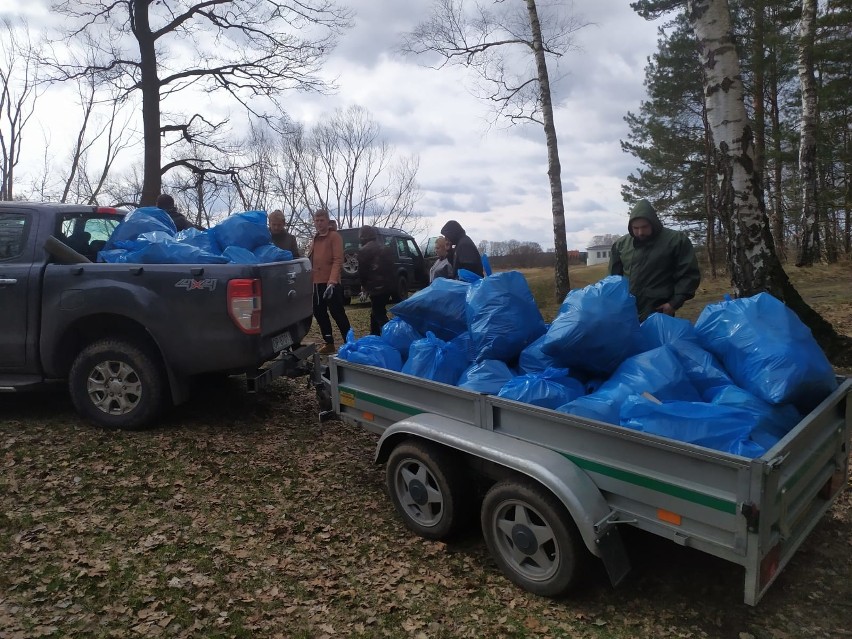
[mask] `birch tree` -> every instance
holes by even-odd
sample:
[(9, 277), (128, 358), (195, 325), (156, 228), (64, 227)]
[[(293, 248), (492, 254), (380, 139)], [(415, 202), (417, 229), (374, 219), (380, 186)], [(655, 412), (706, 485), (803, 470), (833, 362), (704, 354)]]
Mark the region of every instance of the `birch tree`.
[(841, 359), (849, 357), (852, 350), (852, 340), (836, 333), (831, 325), (806, 304), (789, 280), (776, 255), (762, 196), (761, 174), (755, 160), (754, 137), (752, 125), (746, 114), (739, 59), (732, 34), (730, 13), (727, 0), (688, 0), (688, 16), (700, 45), (702, 63), (705, 69), (704, 92), (708, 117), (718, 153), (718, 174), (722, 203), (730, 212), (731, 225), (728, 248), (729, 267), (735, 292), (740, 296), (746, 297), (765, 291), (784, 301), (809, 326), (825, 352), (836, 356), (842, 351)]
[[(403, 52), (415, 55), (437, 55), (441, 61), (437, 69), (450, 64), (464, 66), (474, 71), (483, 83), (481, 97), (494, 105), (498, 116), (508, 119), (511, 123), (534, 122), (544, 128), (548, 159), (547, 168), (551, 199), (555, 256), (555, 292), (558, 300), (563, 299), (570, 289), (565, 216), (557, 135), (555, 125), (547, 56), (559, 58), (571, 49), (573, 34), (585, 25), (572, 15), (555, 11), (542, 23), (535, 0), (524, 0), (525, 11), (521, 10), (519, 4), (495, 0), (490, 3), (477, 3), (468, 11), (463, 0), (434, 0), (430, 17), (406, 36)], [(519, 73), (512, 72), (519, 65), (508, 60), (508, 50), (523, 49), (532, 63)]]
[(817, 85), (814, 73), (814, 44), (815, 40), (817, 4), (816, 0), (802, 0), (802, 14), (800, 22), (798, 42), (799, 51), (798, 62), (798, 72), (801, 89), (801, 99), (802, 107), (800, 125), (799, 166), (802, 195), (802, 204), (801, 241), (796, 266), (810, 266), (820, 257), (820, 236), (817, 201)]

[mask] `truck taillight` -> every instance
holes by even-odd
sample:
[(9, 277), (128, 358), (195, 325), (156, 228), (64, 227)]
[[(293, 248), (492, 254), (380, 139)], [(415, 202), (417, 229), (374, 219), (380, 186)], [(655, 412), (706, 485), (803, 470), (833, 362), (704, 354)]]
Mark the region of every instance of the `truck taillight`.
[(261, 282), (257, 279), (235, 279), (228, 282), (227, 296), (229, 314), (239, 329), (248, 334), (256, 334), (260, 333), (262, 303), (261, 302)]

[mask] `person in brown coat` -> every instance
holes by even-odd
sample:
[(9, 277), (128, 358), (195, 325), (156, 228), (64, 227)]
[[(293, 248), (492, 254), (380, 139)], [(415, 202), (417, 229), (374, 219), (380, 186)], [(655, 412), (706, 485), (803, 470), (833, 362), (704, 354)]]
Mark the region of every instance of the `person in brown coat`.
[(359, 231), (358, 271), (362, 289), (370, 298), (371, 303), (370, 326), (370, 332), (374, 335), (381, 335), (381, 329), (389, 320), (387, 316), (386, 308), (396, 281), (396, 275), (393, 255), (389, 247), (379, 242), (377, 234), (374, 228), (368, 225), (363, 225)]
[(344, 342), (351, 326), (345, 311), (345, 306), (340, 278), (343, 256), (343, 240), (339, 234), (329, 228), (329, 212), (325, 209), (318, 209), (313, 216), (316, 232), (308, 255), (312, 265), (313, 296), (314, 316), (318, 322), (325, 345), (319, 349), (319, 354), (332, 354), (336, 351), (329, 313), (336, 323)]

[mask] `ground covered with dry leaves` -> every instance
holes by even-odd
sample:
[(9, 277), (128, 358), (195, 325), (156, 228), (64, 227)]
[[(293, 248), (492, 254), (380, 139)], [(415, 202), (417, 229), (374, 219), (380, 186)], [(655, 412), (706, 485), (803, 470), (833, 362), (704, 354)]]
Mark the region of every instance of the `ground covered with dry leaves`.
[[(852, 637), (852, 493), (849, 489), (814, 531), (757, 608), (742, 604), (742, 570), (734, 565), (647, 535), (635, 534), (626, 538), (634, 570), (626, 582), (613, 590), (600, 565), (593, 564), (582, 587), (561, 601), (539, 598), (514, 587), (495, 567), (475, 526), (451, 544), (424, 541), (410, 533), (396, 517), (385, 494), (383, 468), (371, 463), (376, 437), (337, 421), (318, 424), (315, 399), (302, 380), (280, 380), (260, 396), (247, 396), (241, 381), (212, 381), (188, 403), (168, 413), (157, 428), (142, 432), (106, 432), (80, 421), (64, 393), (0, 397), (0, 637), (7, 639), (50, 637), (577, 637), (600, 638), (659, 637), (759, 639)], [(365, 323), (366, 308), (349, 308), (357, 327)]]

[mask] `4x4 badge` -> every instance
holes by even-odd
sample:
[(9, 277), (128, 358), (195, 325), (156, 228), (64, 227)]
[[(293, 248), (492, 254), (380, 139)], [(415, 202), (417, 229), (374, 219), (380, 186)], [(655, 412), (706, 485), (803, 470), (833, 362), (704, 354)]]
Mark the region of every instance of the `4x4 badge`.
[(218, 279), (200, 279), (184, 278), (175, 283), (174, 287), (184, 288), (188, 291), (197, 290), (205, 290), (212, 291), (216, 289)]

